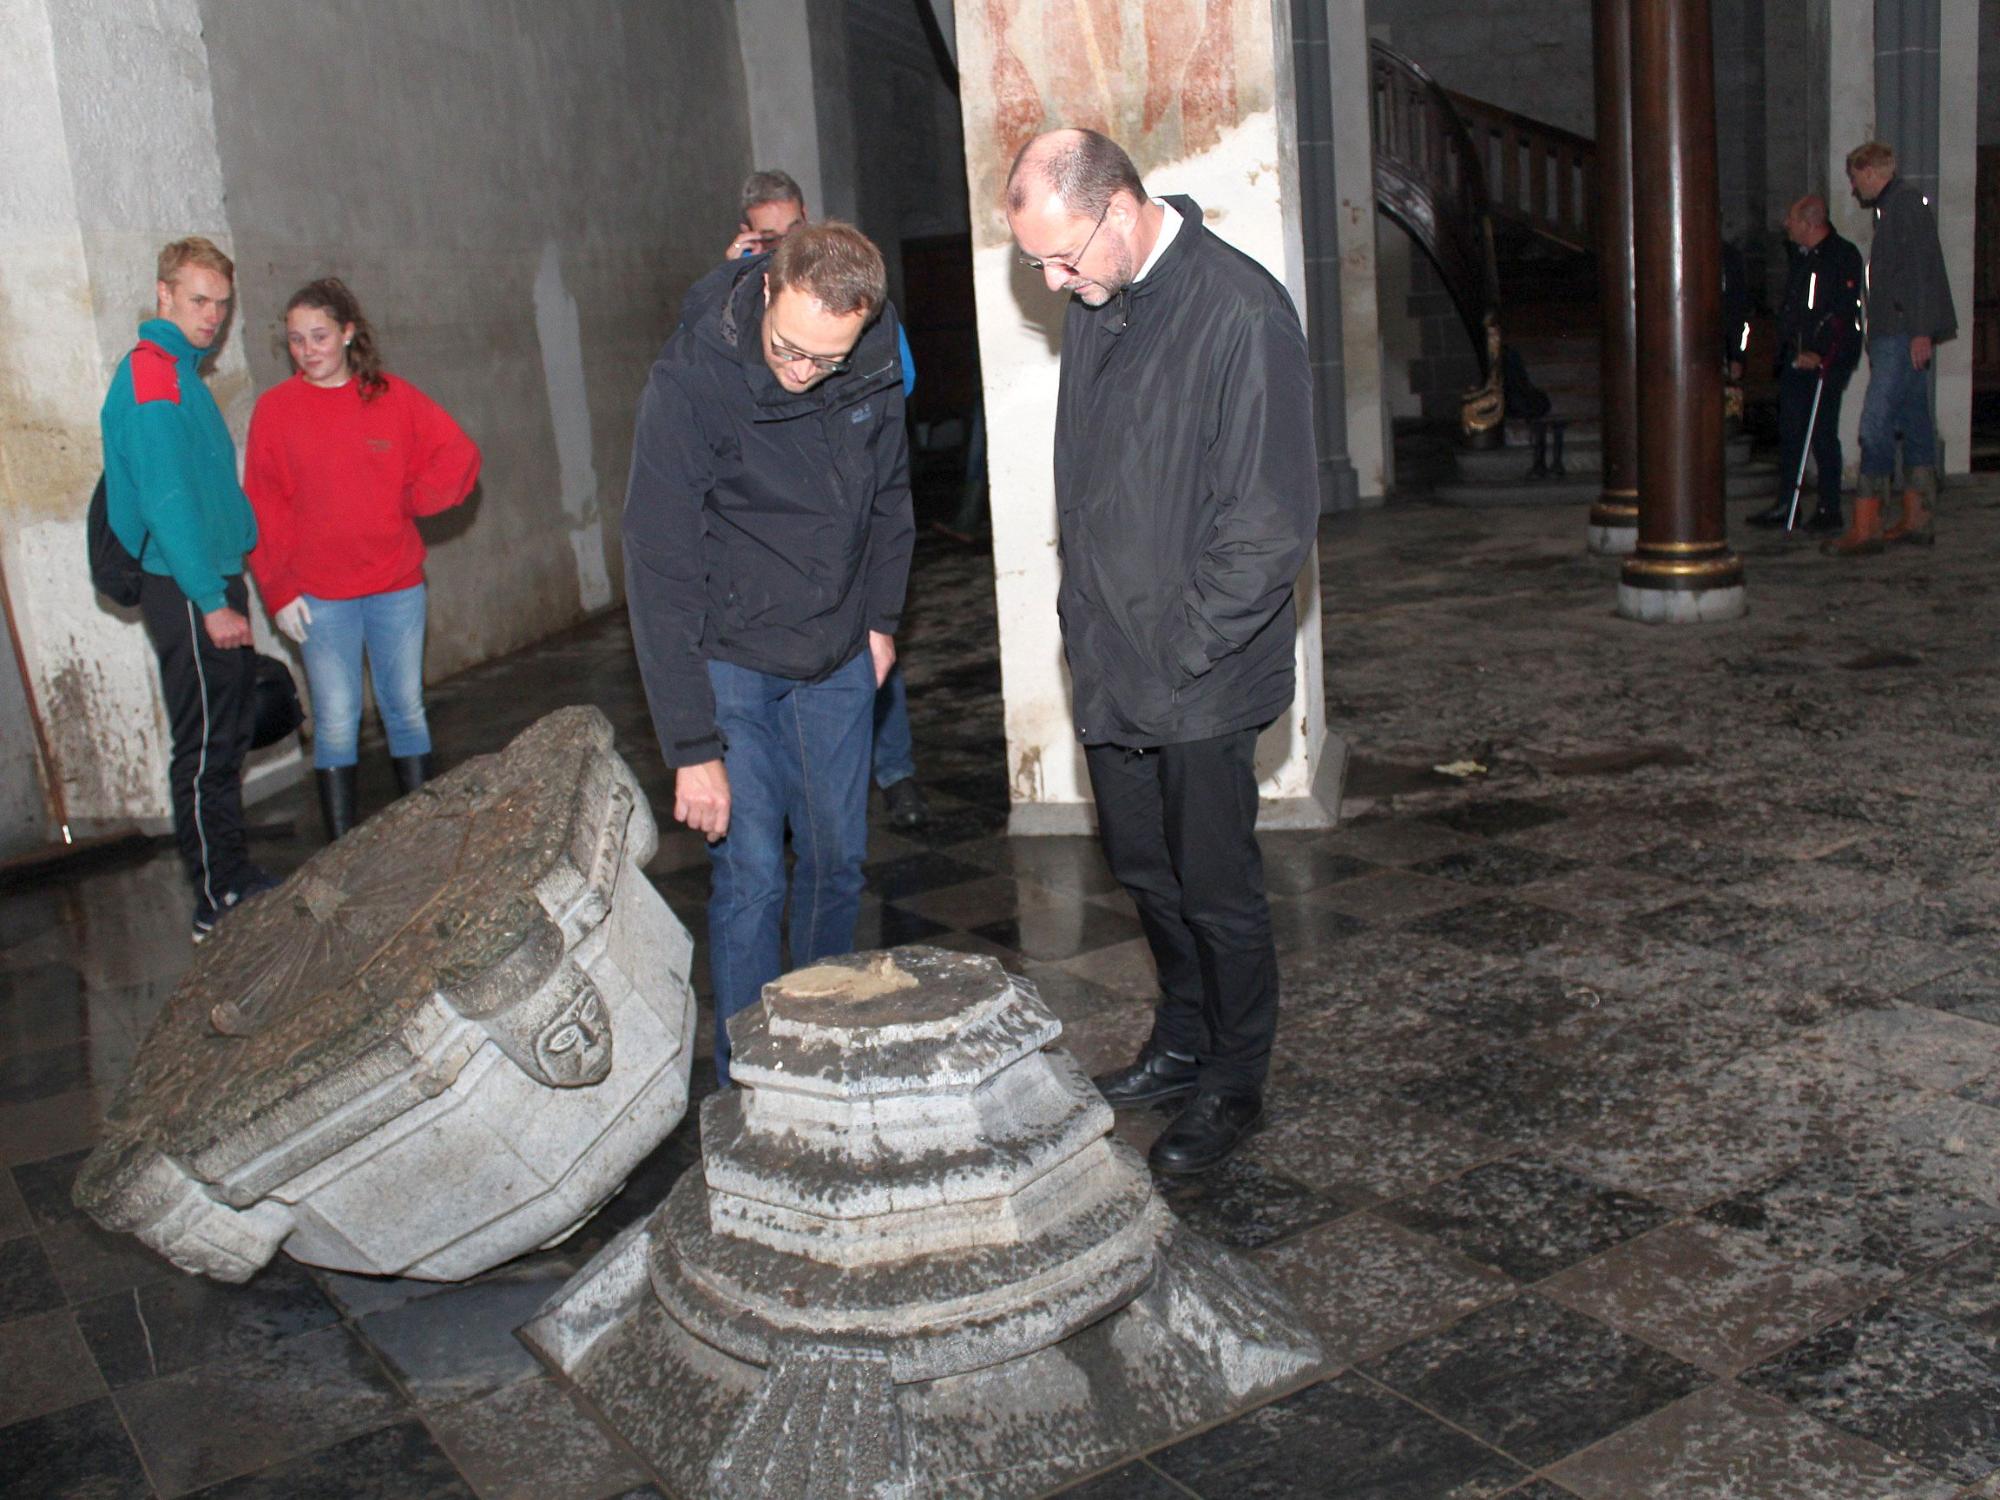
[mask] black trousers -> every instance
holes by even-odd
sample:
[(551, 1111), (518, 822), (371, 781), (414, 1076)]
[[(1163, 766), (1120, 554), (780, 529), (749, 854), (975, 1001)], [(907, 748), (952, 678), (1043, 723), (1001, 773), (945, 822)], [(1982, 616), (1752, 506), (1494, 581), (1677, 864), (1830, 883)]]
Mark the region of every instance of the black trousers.
[[(1839, 438), (1840, 405), (1853, 368), (1852, 364), (1834, 366), (1827, 371), (1816, 419), (1811, 412), (1815, 391), (1821, 384), (1819, 372), (1786, 366), (1780, 374), (1779, 389), (1780, 472), (1783, 498), (1788, 503), (1805, 446), (1809, 419), (1812, 423), (1812, 456), (1818, 471), (1819, 509), (1836, 515), (1841, 511), (1841, 448)], [(1808, 513), (1802, 499), (1801, 519)]]
[(1134, 900), (1157, 966), (1162, 994), (1154, 1021), (1153, 1047), (1200, 1059), (1203, 1087), (1261, 1092), (1269, 1064), (1278, 1010), (1277, 964), (1256, 830), (1257, 787), (1253, 761), (1257, 731), (1248, 730), (1219, 738), (1142, 750), (1099, 745), (1085, 750), (1109, 867)]
[[(199, 609), (170, 578), (146, 574), (139, 609), (158, 658), (172, 738), (169, 772), (175, 834), (183, 862), (198, 899), (218, 909), (229, 892), (239, 890), (249, 870), (241, 794), (241, 770), (251, 744), (255, 710), (255, 652), (249, 648), (218, 649), (209, 638)], [(247, 612), (247, 590), (241, 575), (226, 580), (226, 603), (241, 612)]]

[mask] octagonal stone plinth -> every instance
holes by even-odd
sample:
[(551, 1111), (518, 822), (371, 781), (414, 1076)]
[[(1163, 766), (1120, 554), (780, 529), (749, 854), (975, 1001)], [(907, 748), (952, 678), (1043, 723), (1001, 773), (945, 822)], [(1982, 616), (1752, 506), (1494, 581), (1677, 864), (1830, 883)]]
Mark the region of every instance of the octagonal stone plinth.
[(600, 711), (574, 707), (546, 716), (497, 754), (473, 760), (393, 805), (308, 861), (290, 880), (223, 921), (154, 1026), (107, 1117), (105, 1138), (78, 1176), (75, 1200), (106, 1227), (132, 1233), (185, 1270), (245, 1281), (280, 1248), (302, 1261), (346, 1271), (456, 1280), (563, 1237), (603, 1202), (685, 1114), (694, 1013), (688, 934), (640, 870), (658, 841), (650, 810)]
[(832, 961), (780, 978), (731, 1027), (733, 1089), (703, 1103), (703, 1167), (685, 1174), (656, 1213), (619, 1236), (521, 1334), (675, 1492), (691, 1496), (1016, 1496), (1040, 1493), (1276, 1396), (1318, 1373), (1322, 1355), (1296, 1313), (1257, 1271), (1179, 1226), (1136, 1156), (1111, 1138), (1112, 1113), (1057, 1040), (1061, 1028), (1028, 984), (985, 957), (914, 947)]

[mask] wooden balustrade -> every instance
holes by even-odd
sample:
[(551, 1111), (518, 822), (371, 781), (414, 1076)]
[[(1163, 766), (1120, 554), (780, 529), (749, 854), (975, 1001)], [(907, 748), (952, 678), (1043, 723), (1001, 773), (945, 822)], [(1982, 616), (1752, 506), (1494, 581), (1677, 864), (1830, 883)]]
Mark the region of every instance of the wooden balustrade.
[(1593, 206), (1596, 198), (1594, 142), (1588, 138), (1448, 90), (1446, 96), (1459, 117), (1485, 175), (1490, 211), (1498, 218), (1513, 222), (1579, 252), (1594, 249)]

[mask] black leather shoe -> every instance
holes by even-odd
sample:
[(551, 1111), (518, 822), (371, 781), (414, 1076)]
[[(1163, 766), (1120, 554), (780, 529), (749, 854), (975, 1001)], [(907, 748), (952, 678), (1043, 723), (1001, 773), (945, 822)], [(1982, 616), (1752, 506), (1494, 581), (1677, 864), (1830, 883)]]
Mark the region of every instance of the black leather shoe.
[(357, 821), (357, 766), (349, 765), (315, 771), (319, 801), (328, 841), (336, 840), (352, 829)]
[(1131, 1065), (1092, 1077), (1092, 1081), (1112, 1108), (1134, 1107), (1181, 1099), (1193, 1093), (1198, 1085), (1200, 1067), (1197, 1061), (1184, 1061), (1149, 1048)]
[(1838, 509), (1821, 508), (1816, 510), (1804, 524), (1804, 530), (1815, 533), (1840, 533), (1844, 525), (1841, 513)]
[(1148, 1160), (1155, 1171), (1168, 1175), (1186, 1175), (1207, 1171), (1222, 1162), (1254, 1128), (1262, 1114), (1262, 1097), (1253, 1093), (1202, 1090), (1153, 1144)]
[(1766, 528), (1779, 528), (1785, 525), (1791, 514), (1791, 508), (1788, 502), (1776, 502), (1766, 508), (1745, 517), (1746, 524)]
[(883, 800), (889, 823), (898, 829), (909, 830), (920, 828), (928, 822), (929, 816), (927, 801), (914, 777), (905, 777), (883, 789)]
[(434, 763), (432, 754), (427, 752), (416, 756), (391, 757), (391, 761), (400, 794), (407, 795), (425, 785), (434, 776)]

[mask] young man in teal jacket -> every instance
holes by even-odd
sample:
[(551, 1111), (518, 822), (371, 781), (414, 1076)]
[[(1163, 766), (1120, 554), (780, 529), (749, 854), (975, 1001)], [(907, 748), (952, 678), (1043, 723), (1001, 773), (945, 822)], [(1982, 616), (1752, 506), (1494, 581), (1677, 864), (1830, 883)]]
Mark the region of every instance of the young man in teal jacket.
[(193, 236), (164, 246), (157, 262), (157, 316), (140, 324), (138, 343), (119, 364), (101, 411), (109, 525), (144, 570), (140, 611), (159, 660), (172, 734), (170, 781), (176, 838), (196, 894), (193, 941), (203, 941), (222, 914), (272, 883), (247, 857), (241, 799), (241, 772), (254, 728), (254, 662), (243, 563), (257, 536), (253, 514), (239, 483), (233, 439), (198, 369), (221, 333), (233, 300), (233, 262), (208, 239)]

